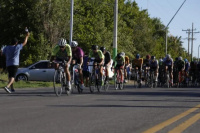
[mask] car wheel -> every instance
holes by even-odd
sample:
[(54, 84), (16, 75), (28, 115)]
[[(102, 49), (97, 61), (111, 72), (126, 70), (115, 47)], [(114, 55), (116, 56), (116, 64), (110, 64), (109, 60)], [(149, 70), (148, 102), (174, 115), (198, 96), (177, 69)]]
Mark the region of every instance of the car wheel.
[(22, 74), (21, 74), (16, 77), (16, 81), (27, 81), (28, 79), (26, 75)]

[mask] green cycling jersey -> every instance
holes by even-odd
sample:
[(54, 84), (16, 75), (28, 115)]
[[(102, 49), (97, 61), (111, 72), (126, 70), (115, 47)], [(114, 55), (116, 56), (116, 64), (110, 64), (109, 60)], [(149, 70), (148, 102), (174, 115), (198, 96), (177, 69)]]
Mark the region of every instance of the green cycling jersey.
[(101, 50), (97, 50), (97, 53), (95, 53), (92, 51), (91, 50), (89, 54), (89, 58), (95, 57), (94, 58), (96, 59), (94, 60), (99, 60), (104, 59), (104, 55)]
[(54, 48), (52, 52), (52, 56), (61, 57), (61, 58), (66, 57), (72, 56), (72, 53), (70, 45), (67, 44), (65, 47), (65, 50), (63, 51), (61, 51), (59, 45), (56, 45)]
[(115, 57), (115, 60), (114, 60), (117, 64), (115, 65), (124, 65), (125, 61), (125, 57), (123, 56), (120, 58)]

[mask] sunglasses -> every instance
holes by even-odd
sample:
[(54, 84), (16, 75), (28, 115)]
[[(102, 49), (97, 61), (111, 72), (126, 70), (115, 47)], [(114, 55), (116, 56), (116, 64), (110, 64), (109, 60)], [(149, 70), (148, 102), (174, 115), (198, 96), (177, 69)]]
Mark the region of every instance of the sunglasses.
[(64, 46), (60, 46), (60, 48), (64, 48)]

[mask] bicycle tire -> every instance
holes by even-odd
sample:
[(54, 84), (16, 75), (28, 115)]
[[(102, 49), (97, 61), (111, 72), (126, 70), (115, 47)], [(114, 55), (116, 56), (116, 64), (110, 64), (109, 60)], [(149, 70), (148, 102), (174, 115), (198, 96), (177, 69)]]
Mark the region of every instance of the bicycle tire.
[(93, 76), (94, 75), (90, 74), (89, 79), (89, 84), (90, 92), (93, 93), (94, 93), (95, 87), (95, 82), (93, 78)]
[[(58, 97), (62, 95), (63, 87), (61, 79), (62, 76), (61, 75), (62, 73), (57, 70), (55, 70), (54, 75), (53, 85), (54, 87), (54, 91), (56, 95), (57, 97), (58, 95)], [(58, 75), (59, 72), (59, 77)]]
[(109, 86), (109, 81), (108, 81), (106, 82), (105, 82), (104, 86), (104, 90), (107, 91), (108, 90), (110, 85)]
[(119, 88), (120, 90), (124, 89), (124, 83), (122, 82), (120, 83), (119, 84)]

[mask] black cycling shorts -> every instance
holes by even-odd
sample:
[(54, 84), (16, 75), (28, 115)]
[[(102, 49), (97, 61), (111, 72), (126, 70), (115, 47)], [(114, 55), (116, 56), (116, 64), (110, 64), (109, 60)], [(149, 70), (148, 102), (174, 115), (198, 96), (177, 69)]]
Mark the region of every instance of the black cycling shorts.
[(10, 66), (7, 67), (8, 73), (8, 77), (10, 78), (14, 78), (17, 72), (18, 68), (18, 66), (14, 65)]

